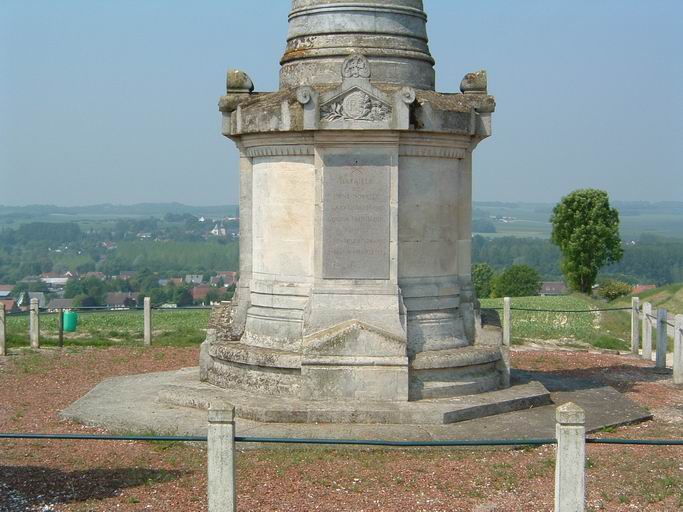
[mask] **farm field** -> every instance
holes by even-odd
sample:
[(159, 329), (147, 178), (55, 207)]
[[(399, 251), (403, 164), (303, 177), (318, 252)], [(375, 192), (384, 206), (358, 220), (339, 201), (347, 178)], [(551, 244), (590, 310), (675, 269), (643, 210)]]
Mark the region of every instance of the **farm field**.
[[(554, 450), (552, 446), (515, 449), (345, 449), (292, 447), (239, 450), (237, 457), (238, 511), (435, 511), (490, 510), (548, 512), (553, 510)], [(0, 440), (0, 510), (17, 511), (84, 512), (163, 510), (206, 512), (206, 455), (204, 448), (180, 443), (23, 440)], [(60, 419), (57, 412), (87, 392), (101, 380), (118, 375), (169, 370), (196, 365), (199, 347), (121, 347), (26, 350), (0, 360), (0, 388), (4, 390), (0, 416), (0, 432), (99, 433), (103, 431)], [(523, 350), (518, 348), (512, 351), (512, 366), (517, 369), (580, 376), (613, 386), (653, 412), (655, 420), (596, 434), (611, 437), (642, 438), (680, 438), (683, 434), (683, 393), (671, 385), (669, 378), (653, 372), (652, 364), (635, 358), (585, 352)], [(683, 506), (683, 447), (587, 445), (587, 511), (674, 511)]]
[[(141, 310), (123, 310), (121, 311), (105, 311), (79, 312), (77, 331), (73, 333), (64, 333), (64, 342), (66, 346), (102, 346), (141, 345), (143, 338), (143, 314)], [(194, 346), (202, 342), (205, 337), (210, 309), (201, 309), (154, 309), (152, 315), (154, 343), (163, 346)], [(7, 316), (7, 335), (9, 347), (29, 346), (28, 332), (29, 320), (27, 314)], [(58, 337), (58, 314), (40, 313), (41, 343), (47, 346), (56, 346)]]
[[(554, 205), (547, 203), (501, 203), (479, 202), (475, 201), (473, 206), (474, 210), (474, 216), (479, 218), (506, 217), (505, 221), (499, 219), (494, 221), (496, 233), (480, 233), (486, 237), (496, 237), (507, 236), (541, 238), (549, 238), (551, 230), (549, 220)], [(616, 200), (613, 205), (620, 211), (620, 229), (622, 237), (626, 240), (636, 240), (643, 234), (648, 234), (679, 238), (683, 238), (683, 215), (681, 215), (682, 203), (651, 203), (622, 203)]]

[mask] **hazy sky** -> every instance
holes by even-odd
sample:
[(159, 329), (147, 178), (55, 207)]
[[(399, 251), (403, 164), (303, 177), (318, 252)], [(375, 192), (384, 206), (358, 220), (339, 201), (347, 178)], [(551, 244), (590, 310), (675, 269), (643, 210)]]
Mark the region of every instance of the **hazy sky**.
[[(221, 137), (217, 99), (224, 93), (226, 68), (235, 66), (248, 72), (260, 92), (277, 89), (278, 65), (286, 40), (288, 0), (108, 0), (0, 0), (0, 204), (48, 203), (66, 205), (176, 201), (197, 205), (237, 202), (237, 153), (230, 141)], [(437, 62), (437, 91), (456, 92), (464, 73), (484, 68), (488, 71), (490, 93), (497, 97), (493, 136), (482, 143), (475, 153), (474, 199), (480, 200), (553, 202), (577, 187), (600, 187), (621, 200), (683, 200), (683, 2), (679, 0), (489, 1), (425, 0), (431, 51)]]

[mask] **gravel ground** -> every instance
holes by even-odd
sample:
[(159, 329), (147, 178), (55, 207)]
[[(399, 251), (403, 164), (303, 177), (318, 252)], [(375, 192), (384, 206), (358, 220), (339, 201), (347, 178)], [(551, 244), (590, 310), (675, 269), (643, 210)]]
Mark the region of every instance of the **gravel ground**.
[[(550, 447), (507, 449), (338, 450), (321, 448), (278, 448), (240, 452), (238, 459), (239, 511), (538, 511), (553, 510), (554, 448)], [(87, 441), (4, 441), (0, 441), (0, 511), (110, 511), (114, 510), (205, 511), (206, 468), (204, 448), (180, 443), (155, 443)], [(99, 432), (95, 429), (60, 420), (57, 412), (105, 378), (118, 375), (168, 370), (197, 364), (197, 348), (151, 348), (147, 349), (121, 348), (28, 352), (0, 359), (0, 432)], [(635, 510), (670, 511), (683, 509), (683, 447), (588, 446), (587, 481), (589, 510), (631, 511)], [(511, 357), (516, 368), (588, 376), (613, 386), (653, 411), (655, 420), (600, 435), (624, 437), (683, 437), (683, 391), (672, 386), (670, 376), (655, 373), (650, 363), (626, 356), (554, 350), (516, 350)]]

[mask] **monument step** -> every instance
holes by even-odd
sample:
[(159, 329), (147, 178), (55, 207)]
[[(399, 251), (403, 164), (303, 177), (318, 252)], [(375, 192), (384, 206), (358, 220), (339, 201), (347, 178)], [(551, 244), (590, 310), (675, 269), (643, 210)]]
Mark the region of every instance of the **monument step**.
[(495, 362), (501, 359), (500, 347), (486, 347), (468, 346), (459, 348), (419, 352), (411, 359), (410, 364), (411, 370), (424, 370), (440, 368), (453, 368), (490, 363)]
[(268, 423), (319, 423), (378, 424), (382, 423), (399, 424), (445, 424), (544, 405), (551, 403), (549, 391), (541, 384), (534, 381), (487, 393), (449, 398), (399, 402), (379, 401), (324, 401), (306, 400), (290, 397), (265, 396), (242, 389), (226, 389), (197, 381), (197, 370), (193, 368), (176, 371), (160, 391), (158, 397), (160, 402), (173, 405), (205, 409), (215, 400), (226, 400), (236, 406), (237, 417)]
[(411, 396), (420, 399), (426, 399), (443, 398), (469, 395), (494, 390), (500, 387), (501, 377), (494, 367), (493, 371), (474, 377), (470, 380), (454, 382), (452, 381), (413, 381), (410, 386)]
[(242, 364), (266, 367), (296, 369), (301, 369), (301, 357), (300, 353), (285, 351), (272, 348), (267, 348), (244, 344), (239, 342), (212, 343), (209, 348), (209, 355), (224, 361)]

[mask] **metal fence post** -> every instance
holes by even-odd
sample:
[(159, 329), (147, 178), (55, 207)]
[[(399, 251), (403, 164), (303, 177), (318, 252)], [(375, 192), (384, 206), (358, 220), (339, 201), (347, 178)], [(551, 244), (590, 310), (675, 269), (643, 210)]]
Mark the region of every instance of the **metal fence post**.
[(679, 314), (675, 316), (674, 337), (674, 345), (673, 368), (673, 378), (674, 384), (680, 385), (683, 384), (683, 314)]
[(6, 351), (6, 336), (5, 305), (0, 303), (0, 356), (5, 356), (7, 352)]
[(144, 297), (144, 346), (151, 346), (152, 340), (152, 329), (151, 306), (151, 301), (150, 297)]
[(503, 325), (503, 344), (506, 346), (510, 346), (511, 342), (511, 311), (510, 309), (511, 305), (511, 301), (510, 297), (504, 297)]
[(650, 317), (652, 312), (652, 306), (649, 302), (645, 302), (642, 309), (643, 313), (642, 336), (642, 358), (644, 359), (651, 360), (652, 352), (652, 326)]
[(639, 317), (640, 301), (639, 297), (632, 297), (631, 324), (631, 349), (632, 353), (637, 354), (639, 353), (640, 343), (640, 334)]
[(208, 411), (208, 508), (209, 512), (236, 512), (237, 506), (235, 476), (235, 453), (234, 436), (235, 432), (234, 419), (234, 406), (227, 404), (211, 404)]
[(668, 347), (668, 337), (667, 328), (668, 314), (666, 309), (662, 308), (658, 308), (657, 313), (657, 324), (656, 361), (656, 368), (661, 369), (666, 369), (666, 358)]
[(30, 346), (36, 349), (40, 348), (40, 337), (39, 314), (39, 300), (36, 298), (32, 298), (30, 301), (29, 326), (29, 330)]
[(585, 413), (580, 407), (570, 401), (556, 408), (556, 428), (557, 446), (555, 472), (555, 512), (583, 512), (585, 508)]

